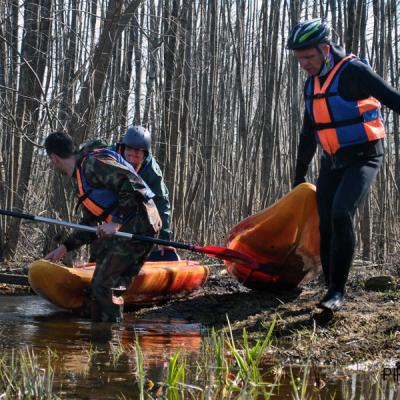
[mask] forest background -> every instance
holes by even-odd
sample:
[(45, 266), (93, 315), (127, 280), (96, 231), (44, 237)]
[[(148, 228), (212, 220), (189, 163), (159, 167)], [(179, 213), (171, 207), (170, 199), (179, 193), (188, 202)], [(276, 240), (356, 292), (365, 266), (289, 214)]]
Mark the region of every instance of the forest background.
[[(302, 124), (304, 75), (285, 45), (288, 33), (298, 20), (316, 17), (328, 18), (333, 28), (333, 40), (368, 61), (374, 70), (396, 88), (399, 88), (399, 1), (391, 0), (276, 0), (272, 1), (240, 0), (0, 0), (0, 208), (77, 221), (70, 181), (53, 172), (42, 147), (44, 138), (53, 130), (67, 130), (78, 145), (97, 137), (111, 144), (120, 139), (130, 124), (146, 125), (153, 134), (153, 153), (163, 169), (172, 205), (172, 226), (176, 240), (193, 241), (197, 244), (220, 244), (231, 227), (244, 218), (270, 205), (291, 190), (299, 134)], [(399, 248), (399, 207), (400, 163), (399, 117), (388, 109), (382, 108), (387, 133), (385, 162), (371, 194), (357, 216), (359, 256), (366, 260), (389, 262)], [(56, 228), (23, 223), (19, 220), (1, 216), (0, 221), (0, 259), (7, 259), (21, 255), (38, 256), (55, 244)], [(315, 183), (319, 160), (316, 156), (309, 171), (308, 180)]]

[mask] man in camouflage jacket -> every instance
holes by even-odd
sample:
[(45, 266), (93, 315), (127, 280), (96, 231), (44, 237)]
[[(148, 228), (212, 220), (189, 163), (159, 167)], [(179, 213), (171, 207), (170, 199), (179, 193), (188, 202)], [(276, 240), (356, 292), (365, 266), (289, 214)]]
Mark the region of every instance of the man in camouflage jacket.
[(152, 199), (154, 195), (144, 182), (118, 154), (106, 149), (105, 145), (98, 141), (87, 144), (76, 154), (72, 139), (67, 133), (55, 132), (46, 137), (45, 146), (54, 168), (64, 174), (74, 178), (75, 190), (82, 208), (83, 217), (80, 223), (88, 225), (97, 225), (97, 232), (76, 231), (70, 234), (62, 244), (47, 255), (46, 259), (55, 262), (61, 259), (67, 252), (78, 248), (99, 238), (101, 244), (96, 267), (82, 310), (84, 316), (90, 316), (94, 321), (119, 322), (122, 318), (123, 301), (121, 296), (135, 275), (136, 276), (151, 250), (152, 245), (148, 243), (118, 238), (112, 236), (117, 230), (149, 236), (157, 235), (161, 227), (161, 221), (156, 207)]

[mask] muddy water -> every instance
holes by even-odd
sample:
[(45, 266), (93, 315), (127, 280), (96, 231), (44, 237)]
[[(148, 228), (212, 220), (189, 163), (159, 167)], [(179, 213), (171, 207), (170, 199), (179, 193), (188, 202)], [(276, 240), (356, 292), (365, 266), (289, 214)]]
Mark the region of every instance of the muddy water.
[[(0, 296), (0, 354), (28, 346), (45, 361), (49, 347), (57, 356), (53, 363), (56, 369), (55, 392), (61, 391), (62, 398), (103, 399), (115, 399), (119, 395), (131, 399), (138, 398), (138, 391), (133, 373), (135, 368), (133, 345), (137, 336), (143, 353), (146, 374), (156, 382), (162, 379), (166, 360), (178, 349), (182, 349), (189, 354), (199, 352), (202, 341), (201, 336), (204, 332), (199, 324), (175, 320), (159, 320), (155, 321), (135, 320), (126, 312), (123, 324), (95, 324), (79, 319), (67, 312), (59, 310), (38, 296)], [(125, 352), (118, 360), (118, 352), (122, 348)]]
[[(181, 349), (187, 354), (187, 369), (193, 373), (187, 377), (187, 382), (201, 386), (203, 382), (196, 382), (195, 369), (204, 336), (208, 334), (207, 330), (199, 324), (186, 322), (182, 320), (135, 320), (132, 314), (126, 313), (124, 322), (120, 325), (99, 323), (95, 324), (79, 319), (64, 311), (59, 310), (38, 296), (0, 296), (0, 355), (5, 354), (14, 349), (21, 349), (28, 346), (38, 355), (45, 366), (49, 348), (55, 356), (52, 363), (56, 370), (54, 392), (62, 398), (75, 399), (139, 399), (139, 393), (134, 373), (136, 366), (135, 353), (132, 347), (137, 336), (143, 353), (146, 376), (154, 382), (166, 381), (167, 360), (176, 350)], [(318, 371), (311, 371), (308, 380), (308, 398), (323, 399), (400, 399), (398, 383), (384, 380), (380, 374), (340, 368), (318, 368)], [(303, 379), (304, 368), (299, 367), (285, 368), (278, 388), (272, 398), (293, 398), (290, 375), (291, 370), (299, 387)], [(265, 379), (273, 383), (275, 377), (269, 372), (273, 366), (267, 366), (265, 370)], [(314, 385), (316, 374), (323, 381), (321, 390), (315, 390)], [(118, 351), (122, 349), (124, 353), (118, 358)]]

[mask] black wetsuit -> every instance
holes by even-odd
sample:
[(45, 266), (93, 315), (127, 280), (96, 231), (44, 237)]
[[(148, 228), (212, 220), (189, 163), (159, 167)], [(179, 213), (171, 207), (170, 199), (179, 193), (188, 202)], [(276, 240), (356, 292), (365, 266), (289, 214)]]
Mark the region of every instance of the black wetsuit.
[[(321, 251), (321, 260), (327, 286), (332, 290), (344, 293), (344, 289), (355, 251), (355, 234), (353, 224), (354, 215), (356, 210), (367, 195), (375, 179), (383, 159), (383, 140), (381, 139), (339, 149), (333, 156), (323, 151), (321, 162), (321, 167), (317, 183), (317, 200), (320, 219)], [(373, 96), (383, 104), (400, 114), (400, 94), (390, 86), (368, 66), (360, 61), (353, 61), (343, 72), (339, 81), (339, 93), (345, 100), (360, 100)], [(311, 119), (305, 110), (303, 127), (301, 132), (296, 165), (294, 186), (305, 181), (305, 176), (309, 165), (315, 153), (317, 144)], [(345, 56), (344, 50), (334, 44), (331, 49), (335, 64)], [(321, 85), (329, 74), (320, 77)]]

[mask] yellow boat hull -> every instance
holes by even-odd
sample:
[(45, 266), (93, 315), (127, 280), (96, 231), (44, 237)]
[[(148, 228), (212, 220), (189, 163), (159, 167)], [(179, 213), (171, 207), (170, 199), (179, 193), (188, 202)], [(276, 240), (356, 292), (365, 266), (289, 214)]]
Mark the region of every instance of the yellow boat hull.
[[(209, 274), (209, 268), (196, 262), (183, 260), (170, 262), (146, 262), (141, 269), (139, 274), (135, 277), (124, 295), (125, 304), (131, 305), (152, 304), (168, 299), (175, 295), (188, 293), (204, 285)], [(44, 260), (37, 260), (30, 265), (28, 275), (29, 283), (35, 292), (57, 306), (66, 309), (78, 309), (83, 304), (84, 292), (91, 280), (94, 272), (94, 264), (88, 264), (78, 267), (70, 268)]]

